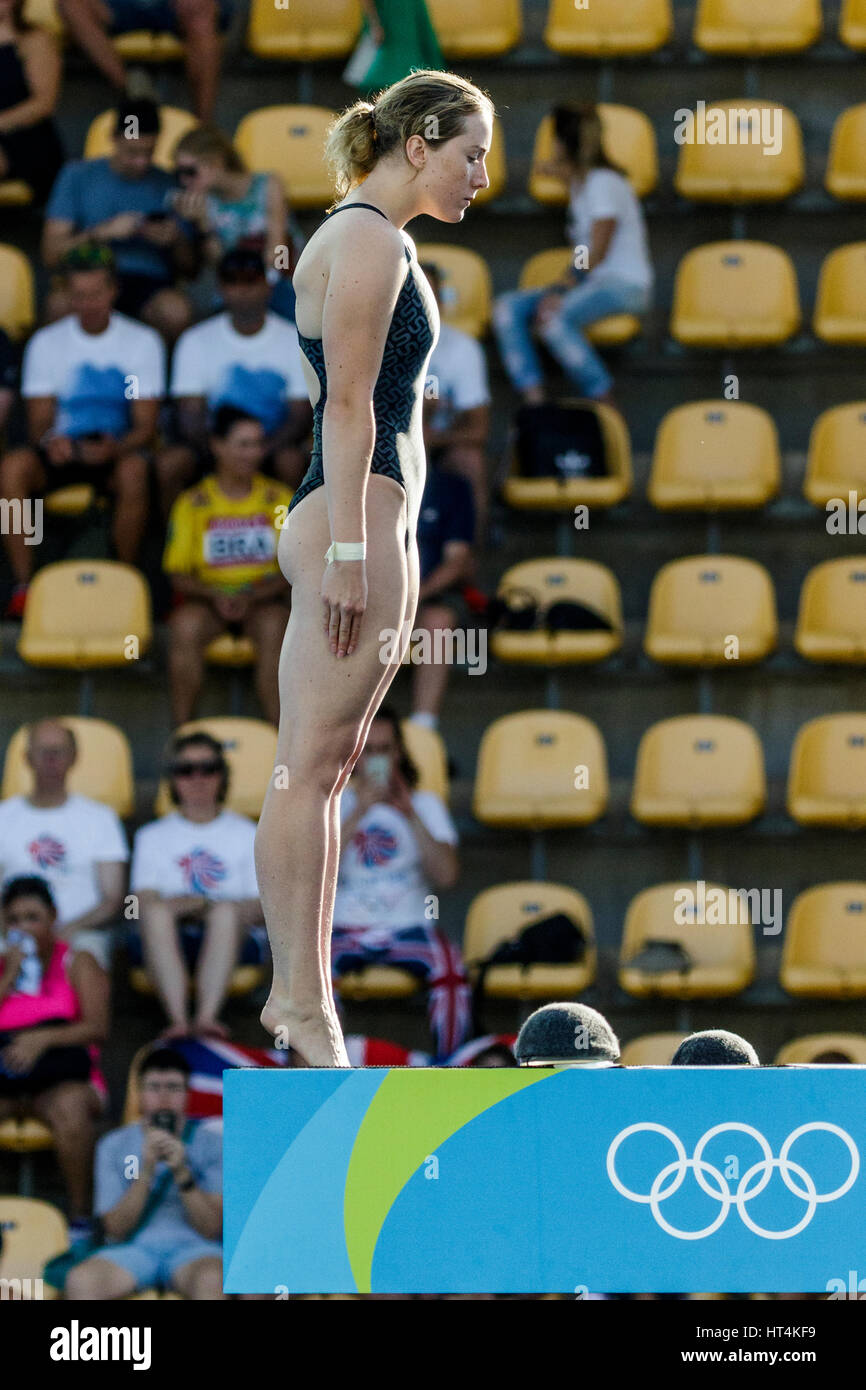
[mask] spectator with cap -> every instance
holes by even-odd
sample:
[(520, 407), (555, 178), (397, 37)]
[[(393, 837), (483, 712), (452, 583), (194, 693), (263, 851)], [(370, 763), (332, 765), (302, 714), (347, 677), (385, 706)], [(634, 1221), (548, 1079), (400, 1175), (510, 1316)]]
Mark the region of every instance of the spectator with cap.
[[(134, 840), (130, 887), (138, 902), (140, 940), (144, 961), (170, 1022), (163, 1035), (164, 1039), (190, 1035), (227, 1038), (230, 1032), (218, 1018), (249, 927), (263, 922), (254, 863), (255, 822), (225, 807), (230, 775), (222, 744), (202, 731), (174, 737), (167, 765), (168, 787), (176, 810), (139, 828)], [(190, 967), (195, 967), (196, 1014), (189, 1019)]]
[[(420, 577), (419, 594), (413, 633), (427, 634), (431, 650), (436, 653), (436, 632), (456, 631), (465, 634), (477, 627), (477, 619), (464, 594), (464, 589), (475, 575), (477, 559), (474, 549), (475, 513), (471, 487), (465, 478), (444, 469), (438, 455), (429, 458), (417, 529)], [(448, 660), (428, 660), (412, 664), (411, 719), (425, 727), (436, 730), (450, 675)]]
[(216, 469), (177, 498), (170, 515), (162, 566), (173, 582), (175, 606), (169, 620), (169, 677), (173, 720), (177, 726), (192, 717), (203, 678), (205, 649), (214, 638), (227, 631), (249, 637), (256, 647), (255, 686), (265, 717), (276, 726), (279, 722), (277, 664), (288, 618), (291, 592), (276, 560), (278, 532), (293, 493), (279, 482), (266, 478), (260, 470), (265, 448), (265, 434), (258, 418), (225, 404), (216, 411), (209, 439)]
[(56, 903), (56, 937), (77, 951), (87, 951), (105, 971), (110, 968), (112, 938), (111, 927), (123, 907), (129, 849), (123, 826), (112, 808), (67, 789), (67, 783), (78, 756), (74, 732), (59, 720), (45, 719), (28, 727), (26, 757), (34, 778), (31, 792), (0, 801), (0, 876), (3, 880), (37, 874), (47, 881)]
[(159, 1286), (196, 1301), (222, 1300), (222, 1121), (215, 1119), (192, 1121), (186, 1117), (190, 1066), (181, 1053), (160, 1046), (145, 1055), (138, 1072), (139, 1119), (101, 1137), (96, 1154), (94, 1215), (100, 1220), (106, 1243), (67, 1274), (65, 1296), (71, 1301), (123, 1299), (135, 1291)]
[[(438, 340), (428, 364), (428, 389), (425, 393), (424, 412), (424, 438), (428, 461), (434, 457), (445, 471), (457, 473), (471, 484), (476, 520), (475, 541), (480, 545), (486, 536), (489, 505), (489, 485), (486, 455), (489, 440), (491, 399), (486, 358), (481, 344), (469, 334), (442, 319)], [(439, 267), (431, 262), (422, 265), (441, 311), (443, 301), (443, 280)]]
[(520, 1066), (618, 1066), (620, 1058), (620, 1043), (609, 1023), (598, 1011), (579, 1003), (563, 1002), (544, 1005), (529, 1016), (521, 1027), (513, 1050)]
[(211, 119), (216, 99), (221, 63), (221, 11), (231, 11), (218, 0), (58, 0), (58, 8), (67, 28), (80, 47), (111, 85), (120, 91), (151, 90), (149, 81), (140, 69), (128, 73), (113, 39), (118, 36), (141, 30), (178, 36), (183, 40), (186, 71), (196, 114), (201, 121)]
[[(200, 267), (192, 227), (177, 216), (172, 205), (176, 192), (172, 176), (152, 162), (160, 128), (159, 110), (153, 101), (123, 101), (116, 107), (111, 154), (105, 158), (73, 160), (63, 167), (52, 190), (46, 209), (41, 252), (43, 262), (50, 271), (59, 267), (70, 250), (85, 242), (108, 246), (113, 253), (118, 277), (117, 311), (150, 324), (171, 344), (192, 321), (192, 304), (176, 286), (177, 278), (194, 276)], [(70, 306), (65, 285), (55, 289), (46, 304), (46, 316), (51, 320), (69, 312)]]
[[(29, 444), (9, 451), (0, 463), (0, 492), (4, 497), (24, 500), (82, 482), (114, 497), (112, 536), (117, 559), (135, 565), (147, 520), (149, 459), (164, 389), (164, 348), (156, 331), (114, 310), (117, 282), (113, 259), (107, 246), (81, 244), (68, 253), (64, 275), (72, 312), (35, 333), (28, 344), (23, 359), (21, 392), (26, 402)], [(16, 584), (5, 616), (22, 618), (34, 562), (34, 546), (12, 528), (3, 538)]]
[(109, 1031), (109, 981), (88, 952), (74, 952), (55, 931), (56, 911), (52, 894), (43, 876), (17, 876), (4, 886), (0, 899), (5, 950), (0, 960), (0, 1123), (13, 1115), (38, 1118), (51, 1130), (68, 1194), (72, 1238), (88, 1233), (93, 1152), (96, 1137), (95, 1122), (104, 1109), (107, 1091), (99, 1066), (98, 1044), (104, 1041)]
[(733, 1065), (760, 1066), (758, 1056), (753, 1046), (739, 1035), (725, 1030), (718, 1029), (697, 1032), (682, 1040), (673, 1056), (671, 1066), (704, 1066)]
[(226, 310), (184, 331), (174, 350), (170, 391), (176, 406), (178, 442), (163, 449), (156, 461), (162, 505), (167, 515), (179, 492), (204, 470), (207, 457), (208, 431), (215, 411), (222, 405), (234, 406), (259, 419), (264, 430), (266, 455), (261, 468), (294, 489), (307, 468), (308, 452), (303, 446), (312, 429), (312, 411), (304, 377), (296, 326), (267, 309), (270, 292), (260, 251), (236, 248), (227, 252), (219, 263), (218, 278)]

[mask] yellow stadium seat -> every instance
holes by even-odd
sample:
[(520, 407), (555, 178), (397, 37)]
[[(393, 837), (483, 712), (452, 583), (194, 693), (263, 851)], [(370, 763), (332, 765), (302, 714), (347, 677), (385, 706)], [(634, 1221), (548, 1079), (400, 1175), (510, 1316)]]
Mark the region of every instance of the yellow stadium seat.
[(419, 243), (416, 247), (419, 263), (433, 263), (439, 268), (443, 283), (441, 313), (442, 321), (479, 339), (483, 338), (488, 330), (492, 311), (492, 281), (489, 266), (482, 256), (467, 248), (439, 243)]
[(669, 1066), (680, 1043), (690, 1034), (683, 1032), (663, 1032), (644, 1035), (624, 1044), (621, 1051), (621, 1064), (627, 1066)]
[(337, 116), (330, 108), (310, 105), (275, 105), (254, 110), (241, 120), (235, 132), (234, 141), (236, 148), (250, 170), (275, 173), (281, 179), (290, 205), (295, 209), (324, 207), (333, 201), (333, 185), (322, 155), (328, 128)]
[(403, 999), (415, 994), (421, 989), (421, 981), (407, 971), (394, 967), (382, 965), (369, 967), (360, 971), (348, 972), (335, 982), (335, 988), (343, 1000), (360, 1003), (372, 1000)]
[[(608, 158), (617, 165), (628, 178), (637, 196), (642, 198), (654, 190), (658, 182), (658, 155), (656, 138), (652, 124), (644, 113), (631, 107), (601, 103), (597, 108), (602, 124), (603, 146)], [(529, 182), (529, 193), (537, 201), (546, 205), (561, 206), (568, 202), (568, 186), (563, 180), (540, 171), (539, 166), (551, 159), (553, 151), (553, 116), (548, 114), (541, 120), (536, 133)]]
[(779, 633), (772, 577), (762, 565), (747, 558), (717, 555), (700, 555), (669, 562), (656, 574), (651, 590), (644, 648), (648, 656), (660, 663), (674, 665), (735, 668), (762, 660), (775, 649)]
[(788, 917), (779, 978), (782, 986), (788, 993), (800, 997), (849, 998), (866, 996), (866, 882), (848, 881), (821, 884), (800, 893), (792, 904)]
[(437, 731), (426, 728), (415, 721), (407, 718), (400, 721), (401, 730), (407, 749), (419, 773), (418, 790), (433, 791), (447, 806), (450, 796), (447, 750), (441, 734)]
[(647, 730), (639, 745), (631, 803), (632, 816), (647, 825), (699, 827), (744, 824), (762, 813), (767, 798), (762, 747), (755, 731), (746, 722), (724, 716), (679, 716), (658, 722)]
[(428, 0), (428, 11), (444, 54), (449, 59), (478, 58), (491, 58), (508, 52), (520, 43), (522, 35), (522, 19), (521, 0)]
[(19, 1290), (6, 1284), (6, 1280), (41, 1281), (45, 1262), (69, 1248), (67, 1220), (56, 1207), (47, 1202), (30, 1198), (2, 1195), (0, 1199), (0, 1224), (3, 1240), (0, 1256), (0, 1277), (4, 1282), (4, 1297), (15, 1297), (18, 1291), (22, 1299), (57, 1299), (57, 1291), (47, 1283), (21, 1285)]
[(866, 240), (840, 247), (828, 254), (822, 265), (819, 277), (813, 323), (815, 335), (828, 343), (860, 346), (866, 344)]
[(181, 60), (184, 55), (184, 43), (179, 37), (169, 32), (140, 30), (118, 35), (113, 41), (121, 57), (128, 62), (162, 63)]
[(256, 650), (254, 642), (246, 636), (226, 632), (211, 640), (205, 651), (205, 659), (210, 664), (234, 669), (247, 668), (255, 662)]
[(345, 57), (356, 42), (361, 23), (361, 8), (359, 0), (291, 0), (290, 6), (276, 6), (273, 0), (252, 0), (246, 42), (248, 49), (260, 57), (284, 61), (305, 62)]
[(792, 751), (787, 790), (787, 809), (793, 819), (804, 825), (832, 825), (854, 829), (866, 825), (866, 714), (845, 713), (820, 717), (804, 724), (798, 731)]
[(852, 1063), (858, 1065), (866, 1065), (866, 1035), (851, 1033), (823, 1033), (802, 1036), (792, 1040), (780, 1048), (774, 1060), (774, 1065), (801, 1065), (816, 1064), (814, 1059), (825, 1053), (838, 1052), (846, 1054)]
[(540, 881), (520, 881), (500, 884), (478, 893), (469, 905), (463, 939), (463, 956), (471, 979), (477, 975), (477, 966), (501, 943), (517, 936), (530, 924), (556, 912), (566, 913), (579, 924), (588, 942), (583, 960), (571, 963), (535, 963), (526, 968), (516, 964), (492, 966), (485, 975), (484, 994), (498, 998), (551, 1001), (573, 998), (591, 985), (595, 979), (597, 960), (592, 913), (584, 895), (565, 885)]
[[(774, 102), (745, 98), (707, 103), (707, 137), (714, 133), (713, 121), (720, 122), (727, 135), (724, 143), (701, 143), (698, 138), (681, 145), (674, 182), (677, 193), (691, 201), (719, 203), (768, 202), (787, 198), (801, 188), (805, 175), (802, 135), (798, 119), (789, 109)], [(701, 132), (699, 123), (694, 136)]]
[[(240, 964), (233, 969), (227, 990), (228, 996), (233, 998), (245, 996), (259, 988), (265, 981), (266, 969), (263, 965), (249, 964)], [(156, 991), (147, 969), (142, 966), (133, 966), (128, 973), (128, 981), (133, 991), (144, 996), (154, 996)], [(190, 994), (194, 993), (194, 982), (190, 980)]]
[(590, 824), (604, 814), (608, 798), (607, 758), (602, 734), (591, 721), (571, 712), (537, 709), (500, 717), (486, 727), (479, 750), (472, 804), (473, 815), (484, 824), (537, 829)]
[[(127, 665), (147, 652), (152, 636), (150, 594), (142, 573), (133, 567), (119, 562), (74, 560), (49, 564), (37, 572), (30, 587), (18, 648), (19, 655), (27, 664), (78, 670)], [(138, 641), (133, 649), (131, 639)]]
[[(163, 170), (172, 171), (174, 167), (174, 150), (181, 137), (198, 124), (193, 113), (183, 109), (165, 105), (160, 107), (160, 131), (152, 161)], [(113, 146), (113, 134), (117, 111), (112, 109), (103, 112), (91, 122), (85, 139), (84, 158), (89, 159), (110, 157)]]
[(685, 254), (677, 269), (670, 333), (677, 341), (688, 346), (730, 348), (763, 347), (782, 343), (797, 333), (801, 319), (796, 273), (790, 257), (780, 247), (746, 240), (709, 243)]
[[(272, 724), (255, 719), (226, 717), (194, 720), (180, 726), (176, 733), (206, 732), (222, 743), (230, 771), (229, 789), (225, 804), (227, 808), (256, 820), (259, 815), (268, 783), (274, 769), (278, 733)], [(156, 816), (164, 815), (173, 809), (166, 783), (161, 779), (153, 811)]]
[(0, 206), (25, 206), (32, 202), (33, 195), (31, 189), (26, 183), (16, 180), (5, 180), (0, 182)]
[(741, 401), (706, 400), (675, 407), (663, 418), (657, 433), (647, 494), (652, 505), (661, 510), (690, 510), (749, 509), (763, 506), (778, 493), (781, 479), (781, 454), (778, 433), (771, 415), (760, 407)]
[(819, 662), (862, 664), (866, 661), (866, 557), (829, 560), (816, 566), (807, 573), (801, 594), (794, 643), (795, 649), (806, 659)]
[(822, 31), (821, 0), (700, 0), (693, 36), (695, 45), (707, 53), (754, 56), (790, 53), (804, 50), (817, 41)]
[[(736, 897), (735, 891), (707, 882), (702, 890), (697, 882), (668, 882), (642, 891), (631, 902), (627, 911), (620, 957), (618, 977), (621, 987), (634, 996), (678, 998), (721, 997), (739, 993), (751, 983), (755, 969), (755, 950), (747, 903)], [(689, 954), (690, 968), (649, 972), (629, 963), (643, 947), (653, 941), (677, 943)]]
[[(573, 252), (568, 246), (549, 249), (535, 254), (523, 266), (519, 282), (519, 289), (542, 288), (560, 278), (565, 272), (573, 257)], [(600, 346), (619, 346), (633, 339), (640, 331), (640, 321), (636, 316), (624, 313), (611, 315), (585, 327), (584, 331), (592, 342)]]
[(866, 104), (859, 104), (848, 108), (839, 115), (833, 128), (825, 180), (825, 188), (833, 197), (851, 201), (866, 201)]
[(94, 488), (88, 484), (74, 484), (67, 487), (60, 488), (48, 495), (44, 500), (45, 509), (48, 513), (56, 516), (71, 517), (80, 516), (94, 504), (96, 497)]
[(23, 252), (10, 245), (0, 244), (0, 326), (11, 338), (18, 339), (28, 333), (35, 323), (35, 301), (33, 273), (30, 262)]
[(57, 7), (56, 0), (25, 0), (24, 11), (23, 11), (26, 22), (46, 29), (58, 38), (63, 35), (63, 24)]
[(511, 567), (502, 575), (496, 590), (501, 595), (514, 588), (524, 590), (544, 609), (556, 602), (567, 600), (585, 605), (610, 623), (610, 629), (562, 630), (549, 631), (542, 627), (527, 631), (493, 631), (490, 650), (495, 658), (507, 663), (553, 665), (585, 664), (604, 660), (621, 647), (623, 639), (623, 619), (619, 585), (612, 571), (597, 562), (563, 557), (548, 557), (522, 562)]
[[(131, 748), (125, 734), (116, 725), (100, 719), (61, 715), (61, 722), (72, 730), (76, 738), (78, 755), (69, 775), (67, 785), (69, 792), (91, 798), (112, 807), (121, 818), (130, 817), (134, 808), (134, 789)], [(28, 727), (25, 723), (16, 730), (7, 746), (0, 795), (4, 799), (19, 795), (28, 795), (32, 787), (32, 775), (26, 756)]]
[(856, 492), (858, 499), (866, 497), (866, 400), (829, 408), (817, 418), (811, 431), (804, 484), (804, 495), (813, 505), (824, 508), (831, 499), (840, 498), (847, 500), (850, 491)]
[(47, 1150), (54, 1147), (54, 1138), (51, 1130), (41, 1121), (34, 1117), (19, 1119), (13, 1117), (0, 1121), (0, 1150), (20, 1154), (27, 1154)]
[(561, 400), (560, 404), (592, 408), (598, 414), (609, 470), (606, 476), (569, 479), (565, 481), (553, 477), (527, 478), (519, 476), (516, 450), (510, 449), (508, 471), (502, 487), (502, 497), (506, 504), (520, 510), (563, 511), (571, 512), (579, 505), (598, 508), (615, 506), (630, 494), (633, 482), (630, 439), (626, 422), (618, 411), (605, 403), (583, 400)]
[(839, 32), (840, 39), (846, 46), (859, 51), (866, 50), (866, 0), (843, 0), (843, 7), (840, 15)]
[(576, 8), (573, 0), (551, 0), (543, 36), (545, 45), (563, 55), (605, 59), (610, 57), (643, 54), (658, 50), (672, 37), (673, 18), (670, 0), (604, 0), (603, 4), (591, 2), (585, 8)]

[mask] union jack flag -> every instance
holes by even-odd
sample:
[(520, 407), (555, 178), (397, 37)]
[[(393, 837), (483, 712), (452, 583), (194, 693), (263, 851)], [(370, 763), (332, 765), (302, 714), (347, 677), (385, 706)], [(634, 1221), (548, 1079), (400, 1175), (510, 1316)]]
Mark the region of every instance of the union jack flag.
[(218, 886), (226, 876), (227, 870), (223, 861), (205, 848), (195, 848), (187, 854), (180, 857), (177, 861), (184, 874), (188, 892), (198, 894), (206, 894)]
[(386, 828), (373, 824), (367, 828), (358, 830), (353, 839), (353, 845), (365, 868), (381, 866), (393, 858), (397, 850), (397, 841), (394, 835)]
[(66, 856), (66, 848), (63, 843), (48, 834), (42, 834), (28, 844), (28, 851), (36, 866), (42, 869), (49, 869), (62, 864)]

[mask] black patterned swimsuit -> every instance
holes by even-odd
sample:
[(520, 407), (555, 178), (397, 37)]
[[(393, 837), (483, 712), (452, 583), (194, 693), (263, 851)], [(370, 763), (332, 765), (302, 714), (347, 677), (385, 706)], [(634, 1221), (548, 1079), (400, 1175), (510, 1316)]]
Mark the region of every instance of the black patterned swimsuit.
[[(401, 452), (405, 461), (413, 460), (417, 483), (416, 516), (409, 521), (417, 524), (417, 509), (423, 489), (425, 467), (420, 415), (423, 392), (423, 372), (438, 335), (438, 314), (432, 292), (409, 248), (404, 246), (409, 268), (395, 304), (373, 397), (376, 434), (370, 472), (392, 477), (408, 492), (401, 464)], [(299, 330), (298, 339), (302, 350), (315, 371), (320, 385), (320, 396), (314, 408), (313, 449), (310, 464), (289, 505), (289, 512), (312, 490), (324, 484), (322, 452), (322, 420), (327, 390), (327, 382), (322, 339), (305, 337)], [(353, 207), (366, 207), (385, 215), (371, 204), (356, 202), (337, 207), (328, 217)], [(410, 542), (410, 529), (406, 530), (405, 545), (408, 552)]]

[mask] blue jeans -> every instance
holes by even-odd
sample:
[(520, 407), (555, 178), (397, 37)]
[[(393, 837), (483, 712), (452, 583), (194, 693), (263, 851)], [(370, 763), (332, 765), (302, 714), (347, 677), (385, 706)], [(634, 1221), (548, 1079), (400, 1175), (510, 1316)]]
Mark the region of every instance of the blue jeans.
[[(650, 297), (649, 291), (618, 278), (610, 277), (598, 282), (591, 280), (561, 293), (561, 308), (536, 333), (583, 396), (591, 398), (602, 396), (611, 388), (612, 379), (599, 355), (585, 337), (581, 328), (613, 314), (624, 313), (640, 314), (648, 308)], [(533, 338), (533, 322), (538, 304), (552, 289), (547, 288), (509, 292), (497, 298), (493, 313), (493, 327), (504, 366), (515, 389), (522, 390), (543, 384), (542, 366)]]

